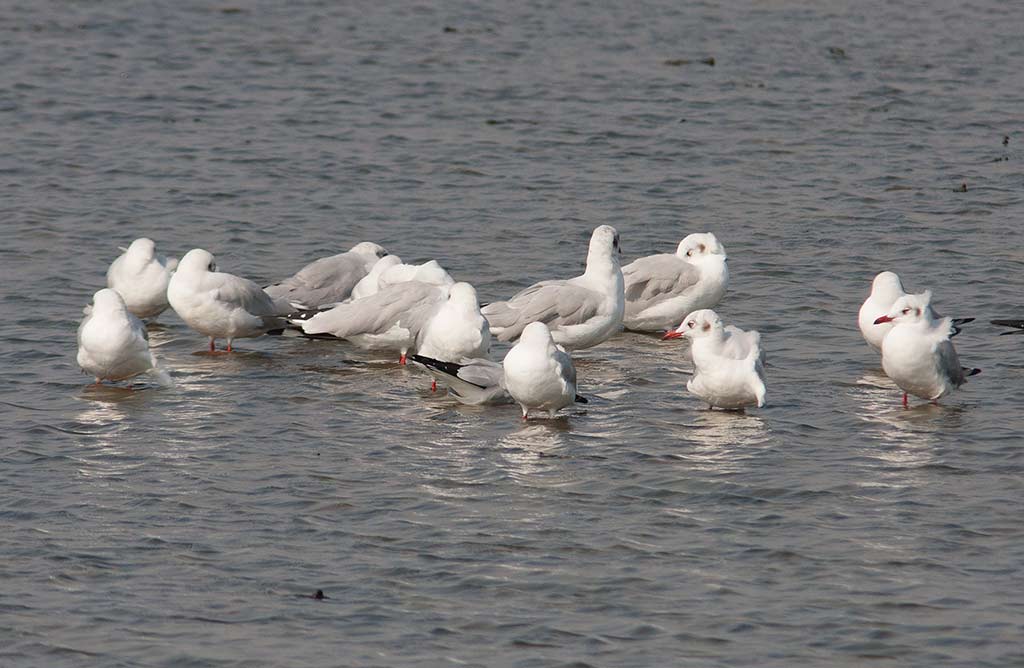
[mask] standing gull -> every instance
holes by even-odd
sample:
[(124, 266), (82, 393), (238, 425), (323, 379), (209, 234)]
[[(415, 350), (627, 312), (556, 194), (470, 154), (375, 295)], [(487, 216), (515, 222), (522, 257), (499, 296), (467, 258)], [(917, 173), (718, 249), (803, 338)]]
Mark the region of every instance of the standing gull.
[(148, 238), (139, 238), (134, 240), (124, 252), (111, 263), (106, 275), (107, 287), (116, 290), (121, 296), (129, 311), (139, 318), (155, 318), (169, 306), (167, 288), (174, 270), (178, 263), (177, 258), (166, 258), (156, 253), (154, 242)]
[(507, 354), (503, 362), (505, 388), (522, 409), (523, 419), (527, 419), (530, 410), (546, 410), (552, 419), (559, 409), (572, 404), (576, 396), (576, 372), (571, 358), (567, 352), (556, 344), (547, 326), (541, 322), (534, 322), (525, 326), (519, 341)]
[(367, 275), (378, 261), (387, 255), (387, 251), (376, 243), (368, 242), (360, 242), (346, 252), (319, 259), (305, 266), (294, 275), (278, 283), (266, 287), (265, 292), (273, 298), (284, 298), (297, 308), (313, 309), (328, 304), (340, 302), (348, 298), (358, 282)]
[(625, 304), (623, 276), (619, 264), (619, 234), (612, 226), (602, 225), (594, 230), (590, 241), (585, 274), (566, 280), (551, 280), (538, 283), (520, 292), (507, 301), (494, 302), (481, 309), (490, 323), (491, 331), (502, 341), (511, 341), (519, 337), (530, 323), (539, 322), (546, 324), (555, 342), (570, 350), (592, 347), (606, 340), (621, 330)]
[(725, 292), (729, 277), (725, 250), (713, 233), (695, 233), (687, 236), (679, 244), (674, 254), (657, 254), (638, 259), (622, 268), (625, 285), (626, 304), (624, 322), (626, 329), (638, 331), (660, 331), (675, 326), (686, 315), (696, 310), (710, 308), (718, 304)]
[(687, 389), (713, 407), (736, 410), (755, 405), (761, 407), (765, 404), (766, 392), (759, 332), (753, 331), (746, 332), (734, 327), (725, 327), (720, 318), (713, 310), (705, 309), (690, 313), (675, 332), (665, 338), (685, 337), (691, 340), (691, 354), (695, 370), (693, 377), (687, 382)]
[(400, 353), (399, 364), (405, 364), (408, 350), (414, 348), (421, 331), (443, 302), (447, 300), (449, 288), (418, 281), (409, 281), (387, 287), (367, 297), (338, 305), (328, 310), (316, 313), (307, 319), (292, 319), (292, 323), (301, 327), (304, 333), (311, 336), (325, 335), (348, 340), (362, 348), (372, 350), (392, 350)]
[(930, 307), (931, 291), (920, 294), (905, 295), (896, 300), (887, 314), (878, 317), (875, 322), (877, 326), (892, 322), (892, 328), (882, 342), (882, 365), (885, 372), (903, 391), (903, 406), (908, 406), (908, 393), (935, 402), (967, 382), (967, 377), (980, 373), (980, 369), (963, 368), (950, 338), (955, 331), (951, 318), (933, 319)]
[(169, 384), (169, 377), (159, 366), (157, 359), (150, 349), (146, 330), (143, 322), (130, 312), (120, 294), (113, 289), (105, 288), (95, 293), (92, 304), (84, 309), (85, 316), (80, 325), (77, 335), (78, 343), (77, 362), (83, 371), (93, 376), (98, 384), (103, 380), (115, 381), (129, 378), (145, 372), (154, 371), (162, 384)]
[[(858, 315), (858, 324), (862, 335), (869, 345), (875, 349), (881, 351), (883, 339), (893, 327), (892, 323), (876, 324), (878, 318), (887, 314), (897, 300), (907, 294), (898, 275), (889, 271), (882, 271), (873, 279), (871, 292), (860, 308)], [(971, 322), (975, 318), (958, 318), (952, 319), (953, 331), (952, 336), (960, 332), (959, 326)], [(928, 308), (933, 319), (942, 319), (929, 304)]]
[(252, 281), (227, 273), (217, 272), (212, 254), (202, 249), (193, 249), (183, 257), (168, 287), (168, 296), (171, 306), (190, 327), (209, 338), (209, 351), (214, 352), (216, 338), (227, 338), (227, 352), (233, 352), (232, 344), (234, 339), (256, 337), (269, 331), (283, 328), (286, 324), (284, 317), (293, 309), (286, 299), (274, 299)]

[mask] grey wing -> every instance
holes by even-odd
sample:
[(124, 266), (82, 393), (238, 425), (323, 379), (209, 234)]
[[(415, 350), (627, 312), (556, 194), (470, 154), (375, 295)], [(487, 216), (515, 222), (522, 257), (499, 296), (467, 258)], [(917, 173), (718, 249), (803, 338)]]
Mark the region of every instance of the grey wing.
[(498, 302), (487, 306), (482, 311), (492, 328), (497, 327), (503, 329), (498, 338), (504, 342), (517, 337), (527, 325), (533, 322), (543, 322), (553, 329), (564, 326), (582, 323), (598, 314), (603, 298), (600, 294), (590, 289), (569, 284), (563, 281), (549, 281), (529, 287), (506, 302)]
[(286, 301), (274, 299), (255, 283), (247, 279), (230, 274), (217, 272), (207, 274), (201, 286), (203, 290), (215, 292), (215, 296), (219, 300), (236, 306), (257, 317), (278, 316), (286, 315), (293, 310)]
[(569, 354), (562, 348), (558, 346), (555, 356), (560, 368), (560, 373), (562, 379), (572, 391), (574, 396), (576, 392), (577, 376), (575, 367)]
[(949, 380), (955, 387), (959, 387), (966, 382), (966, 378), (958, 356), (952, 343), (949, 339), (942, 339), (936, 345), (937, 362), (938, 370), (941, 375)]
[(436, 307), (444, 294), (438, 287), (417, 282), (406, 282), (383, 290), (365, 298), (343, 304), (315, 316), (303, 325), (304, 331), (309, 334), (326, 333), (342, 338), (359, 334), (377, 334), (385, 332), (401, 320), (403, 326), (416, 326), (425, 314), (409, 312), (430, 306)]
[(315, 308), (322, 305), (342, 301), (348, 297), (356, 283), (366, 275), (365, 262), (351, 253), (343, 253), (314, 261), (289, 278), (266, 288), (266, 292), (273, 297), (283, 297), (309, 308)]
[(627, 301), (639, 303), (642, 308), (658, 301), (678, 295), (698, 282), (700, 275), (699, 271), (692, 265), (671, 254), (659, 254), (638, 259), (622, 268), (625, 287), (625, 297)]
[(478, 386), (482, 388), (486, 388), (504, 385), (504, 371), (501, 364), (487, 359), (477, 358), (479, 359), (464, 359), (460, 361), (461, 366), (456, 375), (459, 379)]

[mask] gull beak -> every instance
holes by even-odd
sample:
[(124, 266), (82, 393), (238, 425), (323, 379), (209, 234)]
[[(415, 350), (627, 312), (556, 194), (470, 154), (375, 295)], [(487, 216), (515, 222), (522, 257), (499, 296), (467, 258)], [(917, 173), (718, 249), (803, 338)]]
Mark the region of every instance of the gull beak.
[(887, 315), (884, 315), (877, 318), (874, 322), (875, 325), (891, 322), (895, 319)]
[(669, 330), (662, 336), (662, 340), (674, 339), (679, 338), (683, 338), (684, 334), (674, 330)]

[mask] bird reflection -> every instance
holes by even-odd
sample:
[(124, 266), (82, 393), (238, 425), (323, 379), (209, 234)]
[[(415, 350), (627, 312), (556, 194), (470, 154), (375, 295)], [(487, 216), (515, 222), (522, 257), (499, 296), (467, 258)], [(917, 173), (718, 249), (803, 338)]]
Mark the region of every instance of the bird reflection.
[(748, 458), (751, 449), (770, 442), (772, 438), (772, 431), (759, 414), (750, 414), (739, 412), (706, 410), (698, 412), (684, 425), (677, 425), (679, 441), (693, 443), (692, 447), (681, 456), (697, 470), (707, 470), (719, 473), (731, 473), (745, 468), (744, 460)]

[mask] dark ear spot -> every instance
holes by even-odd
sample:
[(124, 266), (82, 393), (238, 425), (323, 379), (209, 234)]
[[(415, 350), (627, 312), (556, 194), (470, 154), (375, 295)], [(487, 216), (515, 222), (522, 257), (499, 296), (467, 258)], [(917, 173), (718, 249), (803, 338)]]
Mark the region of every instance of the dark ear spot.
[(704, 331), (708, 331), (711, 327), (710, 323), (706, 322), (704, 324), (703, 322), (702, 328)]
[(922, 312), (921, 313), (921, 309), (917, 308), (919, 309), (915, 309), (915, 315), (920, 316)]
[(699, 249), (701, 253), (705, 252), (706, 248), (704, 244), (699, 244)]

